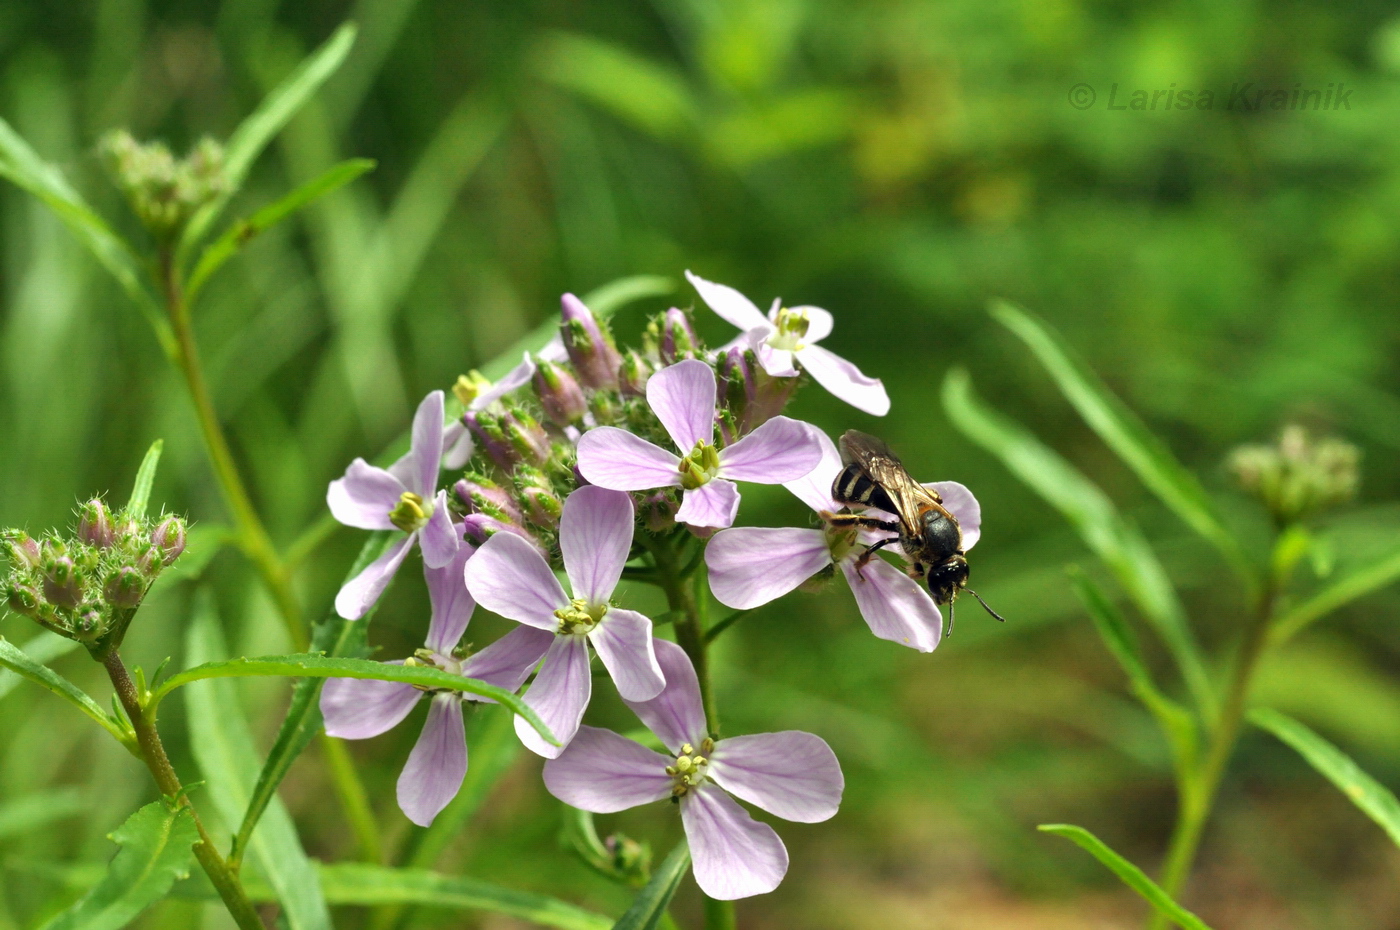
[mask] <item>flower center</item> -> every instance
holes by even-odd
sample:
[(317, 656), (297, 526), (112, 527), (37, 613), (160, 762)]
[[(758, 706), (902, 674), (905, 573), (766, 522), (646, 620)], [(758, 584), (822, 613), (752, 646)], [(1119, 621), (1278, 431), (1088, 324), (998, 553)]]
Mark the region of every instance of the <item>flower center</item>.
[(775, 349), (794, 351), (801, 349), (810, 325), (810, 320), (806, 311), (783, 308), (778, 311), (775, 330), (768, 338), (767, 343)]
[(470, 408), (471, 403), (482, 393), (491, 387), (491, 382), (475, 369), (465, 375), (459, 375), (452, 389), (454, 394), (464, 408)]
[(682, 459), (678, 466), (682, 488), (688, 490), (699, 488), (718, 475), (720, 464), (718, 452), (713, 445), (702, 440), (697, 442), (693, 450)]
[(433, 505), (425, 502), (421, 496), (412, 492), (404, 491), (398, 503), (389, 515), (390, 522), (396, 527), (406, 532), (414, 532), (426, 525), (433, 511)]
[(858, 531), (855, 527), (841, 528), (826, 522), (824, 529), (827, 543), (833, 563), (840, 563), (851, 551), (855, 546), (858, 540)]
[[(404, 660), (404, 667), (409, 668), (420, 667), (434, 668), (458, 675), (462, 674), (462, 656), (445, 656), (426, 648), (422, 648), (415, 651), (414, 655)], [(415, 689), (429, 693), (437, 693), (450, 689), (440, 689), (419, 685), (412, 685)]]
[(604, 617), (608, 608), (606, 604), (591, 604), (584, 598), (574, 598), (567, 607), (556, 610), (554, 614), (559, 621), (558, 633), (561, 635), (586, 634), (592, 631)]
[(672, 798), (678, 799), (701, 785), (705, 780), (709, 762), (707, 756), (712, 753), (715, 745), (713, 740), (707, 737), (702, 742), (698, 753), (689, 742), (682, 746), (674, 764), (665, 768), (665, 773), (673, 778)]

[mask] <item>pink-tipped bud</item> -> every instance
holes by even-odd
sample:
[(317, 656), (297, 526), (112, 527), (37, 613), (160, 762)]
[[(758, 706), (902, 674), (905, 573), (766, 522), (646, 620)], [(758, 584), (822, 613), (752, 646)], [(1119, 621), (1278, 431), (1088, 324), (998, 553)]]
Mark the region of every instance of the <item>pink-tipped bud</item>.
[(183, 519), (175, 516), (168, 516), (153, 530), (151, 538), (152, 544), (162, 551), (163, 555), (162, 561), (164, 566), (169, 566), (184, 552), (187, 544), (186, 525)]
[(569, 371), (544, 359), (539, 359), (533, 379), (533, 387), (547, 417), (558, 426), (567, 426), (579, 422), (587, 411), (587, 401), (578, 382)]
[(110, 511), (100, 498), (95, 498), (81, 505), (79, 512), (79, 519), (77, 527), (77, 537), (87, 544), (103, 549), (110, 548), (116, 540), (116, 530)]
[(469, 472), (464, 478), (454, 484), (454, 493), (469, 514), (482, 514), (504, 522), (522, 523), (524, 516), (515, 500), (507, 490), (485, 476)]
[(699, 342), (689, 315), (680, 309), (674, 307), (667, 310), (659, 322), (658, 353), (663, 365), (669, 365), (681, 360), (698, 357)]
[(38, 542), (23, 532), (16, 531), (4, 538), (5, 549), (13, 567), (18, 568), (38, 568), (42, 557), (42, 551)]
[(32, 618), (38, 614), (41, 604), (40, 596), (34, 589), (23, 585), (10, 585), (6, 590), (6, 603), (10, 610)]
[(143, 599), (148, 583), (144, 575), (134, 567), (122, 566), (106, 580), (103, 591), (103, 596), (108, 605), (121, 609), (130, 609), (139, 606)]
[(679, 508), (674, 494), (663, 491), (655, 491), (645, 496), (638, 505), (644, 526), (652, 533), (659, 534), (667, 532), (675, 527), (675, 516)]
[(552, 449), (548, 435), (538, 421), (521, 408), (511, 408), (500, 421), (505, 436), (521, 462), (532, 464), (542, 464), (549, 459)]
[(621, 360), (619, 353), (591, 311), (574, 294), (566, 294), (561, 298), (562, 310), (561, 337), (569, 357), (578, 375), (579, 381), (586, 387), (594, 389), (616, 389), (618, 385), (617, 375)]
[(775, 416), (781, 414), (800, 382), (796, 377), (772, 377), (760, 365), (752, 349), (734, 347), (720, 359), (718, 367), (723, 384), (722, 391), (726, 406), (733, 413), (738, 435), (726, 437), (729, 442), (749, 433)]
[(82, 601), (81, 586), (73, 560), (64, 554), (47, 562), (44, 569), (43, 592), (46, 600), (56, 605), (69, 608), (76, 608)]
[(137, 556), (135, 566), (146, 578), (154, 579), (165, 566), (165, 552), (152, 544), (146, 546)]

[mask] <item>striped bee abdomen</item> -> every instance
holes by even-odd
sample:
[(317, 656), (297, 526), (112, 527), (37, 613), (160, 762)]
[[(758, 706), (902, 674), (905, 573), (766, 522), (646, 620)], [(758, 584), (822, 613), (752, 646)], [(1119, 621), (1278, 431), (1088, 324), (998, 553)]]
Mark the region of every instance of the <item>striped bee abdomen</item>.
[(847, 465), (838, 475), (832, 484), (832, 495), (835, 500), (846, 505), (860, 507), (872, 507), (891, 512), (897, 512), (896, 507), (886, 491), (866, 473), (860, 465), (852, 463)]

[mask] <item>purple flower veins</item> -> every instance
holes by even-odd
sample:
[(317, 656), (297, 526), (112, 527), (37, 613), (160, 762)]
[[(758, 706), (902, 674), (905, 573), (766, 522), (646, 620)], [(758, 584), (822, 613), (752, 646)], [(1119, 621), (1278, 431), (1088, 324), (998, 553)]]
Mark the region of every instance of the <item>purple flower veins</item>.
[(745, 296), (733, 288), (703, 279), (687, 271), (686, 276), (705, 302), (715, 313), (741, 330), (741, 335), (721, 349), (721, 353), (736, 345), (753, 349), (766, 372), (775, 377), (796, 376), (798, 364), (830, 393), (860, 410), (879, 416), (889, 413), (890, 401), (881, 380), (864, 375), (854, 364), (815, 344), (831, 333), (834, 319), (827, 310), (810, 306), (784, 308), (776, 298), (766, 316)]
[[(824, 525), (820, 528), (730, 528), (715, 535), (706, 549), (711, 591), (722, 604), (745, 610), (776, 600), (832, 564), (841, 567), (864, 618), (875, 635), (927, 653), (937, 646), (942, 634), (942, 614), (923, 584), (883, 559), (873, 558), (857, 573), (856, 564), (866, 545), (893, 534), (879, 532), (863, 533)], [(823, 451), (821, 462), (809, 475), (784, 485), (815, 511), (838, 511), (842, 506), (831, 498), (831, 484), (843, 466), (832, 440), (819, 433)], [(980, 535), (980, 507), (970, 491), (958, 482), (939, 482), (926, 485), (941, 494), (944, 504), (959, 521), (965, 549), (971, 549)]]
[[(328, 735), (349, 739), (362, 739), (379, 735), (402, 721), (422, 697), (430, 695), (432, 703), (422, 730), (397, 782), (398, 803), (410, 821), (427, 827), (459, 790), (467, 768), (467, 748), (463, 729), (462, 702), (468, 700), (491, 703), (490, 699), (453, 691), (429, 692), (407, 683), (376, 680), (329, 678), (319, 698)], [(463, 582), (463, 568), (475, 550), (464, 542), (447, 566), (424, 569), (432, 606), (431, 620), (425, 646), (401, 664), (430, 666), (487, 682), (511, 691), (518, 690), (550, 644), (549, 634), (523, 625), (480, 652), (463, 657), (458, 647), (475, 605)]]
[[(660, 692), (665, 683), (653, 646), (651, 620), (642, 614), (609, 604), (632, 546), (635, 517), (629, 494), (586, 485), (573, 492), (565, 501), (560, 519), (559, 544), (573, 596), (567, 595), (539, 550), (521, 537), (505, 532), (492, 535), (465, 566), (466, 585), (479, 604), (500, 615), (554, 635), (537, 677), (524, 698), (562, 745), (567, 745), (577, 731), (591, 695), (588, 643), (592, 645), (625, 700), (647, 700)], [(554, 758), (563, 748), (549, 745), (524, 721), (517, 719), (515, 728), (523, 743), (539, 755)]]
[(645, 386), (648, 403), (679, 450), (679, 456), (625, 430), (614, 427), (599, 427), (585, 433), (578, 442), (578, 466), (583, 477), (596, 486), (624, 491), (637, 491), (665, 487), (683, 488), (683, 501), (675, 520), (694, 526), (722, 528), (732, 525), (741, 498), (735, 480), (772, 484), (798, 479), (817, 465), (821, 454), (814, 427), (783, 416), (774, 417), (737, 442), (718, 450), (714, 445), (717, 382), (713, 370), (703, 361), (690, 359), (665, 368), (652, 375)]
[(544, 779), (549, 792), (569, 805), (596, 813), (611, 813), (669, 798), (678, 804), (691, 853), (696, 882), (710, 898), (729, 900), (770, 892), (780, 883), (789, 865), (786, 848), (772, 827), (754, 820), (733, 798), (737, 797), (786, 820), (813, 824), (830, 818), (837, 812), (845, 782), (836, 757), (824, 740), (807, 732), (785, 731), (714, 740), (708, 735), (695, 670), (683, 650), (673, 643), (658, 640), (655, 648), (668, 684), (652, 701), (626, 701), (672, 754), (665, 756), (608, 730), (584, 726), (563, 754), (545, 764)]
[(344, 525), (371, 530), (401, 529), (407, 534), (338, 591), (335, 606), (340, 616), (353, 620), (362, 617), (382, 594), (415, 542), (421, 542), (424, 562), (434, 569), (446, 565), (457, 554), (461, 535), (454, 529), (446, 503), (446, 491), (434, 493), (443, 450), (444, 392), (434, 390), (420, 404), (414, 418), (410, 451), (387, 469), (376, 467), (357, 457), (341, 478), (330, 483), (326, 501), (334, 517)]

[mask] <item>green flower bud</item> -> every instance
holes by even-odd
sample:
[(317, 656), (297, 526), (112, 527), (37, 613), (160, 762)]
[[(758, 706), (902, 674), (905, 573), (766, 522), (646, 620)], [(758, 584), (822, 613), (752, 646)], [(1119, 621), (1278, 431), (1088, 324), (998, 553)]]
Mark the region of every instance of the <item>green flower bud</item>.
[(77, 537), (89, 545), (105, 549), (111, 547), (116, 540), (116, 530), (109, 510), (100, 498), (94, 498), (79, 507), (79, 519), (77, 527)]
[(107, 579), (103, 589), (103, 598), (109, 606), (120, 609), (130, 609), (139, 606), (143, 599), (148, 585), (146, 577), (136, 568), (129, 566), (122, 566)]
[(1284, 428), (1276, 445), (1246, 445), (1235, 450), (1227, 462), (1242, 489), (1258, 498), (1267, 508), (1279, 526), (1284, 526), (1298, 522), (1325, 508), (1342, 503), (1354, 497), (1359, 483), (1359, 449), (1346, 441), (1333, 438), (1313, 439), (1302, 426), (1291, 425)]

